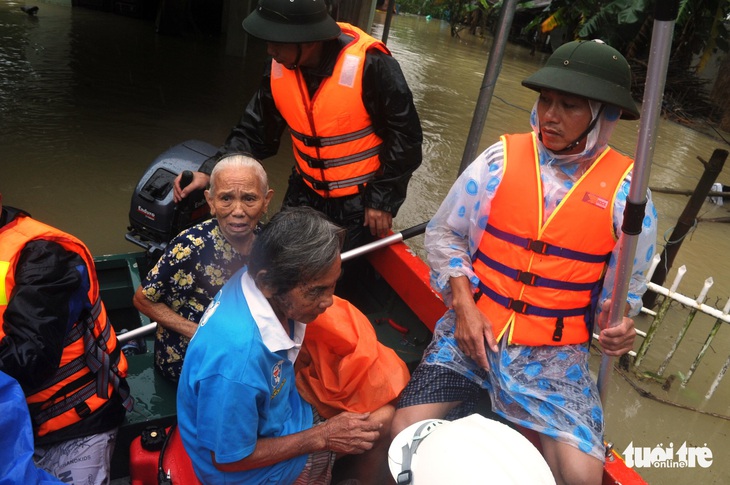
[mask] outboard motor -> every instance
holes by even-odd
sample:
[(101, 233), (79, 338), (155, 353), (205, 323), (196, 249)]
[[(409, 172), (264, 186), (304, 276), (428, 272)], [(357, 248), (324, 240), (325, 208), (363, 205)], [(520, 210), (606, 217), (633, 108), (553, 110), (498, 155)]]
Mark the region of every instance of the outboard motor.
[(188, 140), (171, 148), (159, 156), (149, 167), (140, 180), (132, 197), (129, 218), (130, 224), (125, 239), (144, 248), (150, 255), (159, 257), (168, 242), (182, 230), (211, 217), (203, 190), (196, 190), (177, 205), (173, 199), (173, 186), (176, 176), (186, 171), (198, 171), (203, 162), (217, 153), (217, 147), (198, 140)]

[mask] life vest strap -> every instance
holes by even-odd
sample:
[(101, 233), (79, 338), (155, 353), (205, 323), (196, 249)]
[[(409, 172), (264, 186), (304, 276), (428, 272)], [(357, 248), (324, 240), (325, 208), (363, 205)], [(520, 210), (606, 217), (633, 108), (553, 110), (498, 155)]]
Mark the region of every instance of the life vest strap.
[[(85, 352), (58, 369), (51, 380), (45, 381), (40, 388), (35, 389), (27, 394), (31, 396), (45, 389), (52, 387), (78, 372), (87, 366), (87, 358), (86, 354), (88, 351), (86, 348), (88, 344), (85, 339)], [(87, 334), (93, 339), (92, 329), (94, 321), (99, 317), (101, 310), (101, 305), (98, 301), (91, 309), (90, 314), (86, 319), (78, 321), (72, 328), (64, 339), (64, 347), (68, 346), (83, 337), (88, 340)], [(109, 322), (100, 336), (100, 340), (104, 341), (104, 349), (106, 349), (106, 343), (110, 336), (110, 324)]]
[(483, 293), (500, 305), (521, 314), (527, 315), (531, 315), (554, 318), (562, 318), (576, 316), (586, 316), (590, 310), (590, 305), (584, 307), (564, 309), (545, 308), (532, 305), (521, 300), (517, 300), (501, 295), (484, 284), (480, 280), (479, 287)]
[(348, 179), (337, 181), (320, 181), (300, 171), (298, 171), (304, 180), (310, 183), (315, 190), (331, 191), (367, 183), (374, 178), (376, 172), (372, 172), (364, 175)]
[(560, 257), (590, 263), (606, 263), (610, 257), (611, 253), (597, 255), (569, 249), (549, 244), (543, 241), (526, 238), (515, 235), (499, 229), (488, 223), (485, 231), (493, 236), (504, 241), (534, 252), (540, 254)]
[(92, 380), (77, 392), (33, 415), (34, 426), (38, 427), (49, 420), (66, 412), (74, 408), (81, 403), (86, 401), (96, 393), (96, 383)]
[[(64, 346), (67, 346), (74, 342), (85, 335), (88, 325), (81, 321), (74, 325), (68, 333), (64, 341)], [(97, 300), (90, 310), (90, 314), (86, 321), (94, 322), (100, 316), (102, 307), (101, 304), (101, 300)]]
[(540, 276), (536, 274), (512, 268), (497, 261), (489, 257), (478, 249), (474, 257), (490, 268), (501, 273), (510, 278), (529, 286), (545, 287), (549, 288), (573, 291), (590, 291), (601, 281), (584, 283), (579, 283), (562, 281)]
[(327, 169), (346, 165), (359, 162), (373, 157), (379, 154), (381, 145), (378, 145), (367, 150), (357, 153), (342, 157), (327, 159), (323, 159), (312, 157), (302, 152), (297, 147), (297, 152), (300, 158), (312, 168), (321, 169)]
[(360, 130), (353, 132), (335, 136), (327, 137), (309, 136), (294, 130), (290, 128), (290, 132), (292, 136), (303, 143), (306, 147), (326, 147), (351, 142), (367, 136), (374, 133), (374, 129), (371, 125)]
[[(76, 341), (82, 336), (84, 340), (84, 353), (61, 368), (54, 376), (52, 380), (43, 384), (43, 388), (49, 388), (66, 379), (86, 367), (91, 372), (65, 386), (46, 401), (52, 401), (62, 396), (70, 396), (54, 404), (33, 414), (34, 423), (38, 426), (78, 406), (79, 411), (85, 409), (81, 404), (95, 394), (104, 399), (109, 399), (109, 386), (110, 382), (122, 400), (124, 408), (130, 411), (133, 407), (133, 400), (127, 388), (122, 386), (117, 365), (119, 361), (121, 352), (119, 344), (111, 353), (107, 352), (111, 333), (112, 323), (107, 319), (105, 327), (97, 338), (93, 335), (94, 324), (101, 314), (101, 301), (97, 300), (88, 315), (74, 326), (65, 340), (66, 343)], [(75, 389), (80, 389), (72, 394)]]

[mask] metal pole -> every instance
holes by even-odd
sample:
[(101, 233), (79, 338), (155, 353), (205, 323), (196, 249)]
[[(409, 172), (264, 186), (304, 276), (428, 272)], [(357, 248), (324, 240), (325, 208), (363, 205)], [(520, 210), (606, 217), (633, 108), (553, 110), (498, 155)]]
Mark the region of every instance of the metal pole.
[[(722, 170), (728, 155), (728, 151), (720, 149), (715, 149), (709, 162), (702, 162), (705, 169), (694, 191), (688, 201), (673, 230), (668, 243), (661, 254), (661, 260), (651, 280), (655, 284), (662, 285), (670, 269), (686, 235), (696, 226), (697, 216), (703, 205), (712, 187)], [(649, 308), (653, 307), (656, 301), (656, 293), (647, 292), (643, 299), (643, 305)]]
[(460, 175), (476, 157), (481, 136), (487, 116), (495, 85), (500, 71), (506, 45), (516, 9), (517, 0), (505, 0), (502, 6), (498, 22), (498, 26), (490, 52), (486, 69), (473, 117), (464, 152), (458, 172)]
[[(344, 262), (393, 244), (400, 242), (424, 233), (428, 222), (424, 222), (417, 225), (404, 229), (399, 232), (386, 237), (349, 250), (341, 254), (341, 260)], [(154, 332), (157, 326), (157, 322), (153, 322), (144, 326), (126, 332), (118, 336), (118, 341), (123, 344), (135, 338), (148, 335)]]
[(393, 11), (394, 6), (395, 5), (391, 4), (392, 0), (387, 0), (386, 16), (384, 22), (383, 33), (382, 31), (381, 41), (383, 44), (387, 44), (387, 42)]
[[(620, 324), (625, 313), (626, 299), (633, 266), (637, 242), (637, 237), (641, 230), (651, 164), (655, 142), (672, 41), (674, 26), (678, 11), (678, 0), (661, 0), (656, 3), (655, 15), (642, 110), (642, 114), (632, 179), (625, 211), (614, 285), (609, 313), (609, 326), (615, 326)], [(598, 376), (598, 388), (602, 403), (606, 403), (608, 382), (613, 365), (613, 358), (603, 354)]]

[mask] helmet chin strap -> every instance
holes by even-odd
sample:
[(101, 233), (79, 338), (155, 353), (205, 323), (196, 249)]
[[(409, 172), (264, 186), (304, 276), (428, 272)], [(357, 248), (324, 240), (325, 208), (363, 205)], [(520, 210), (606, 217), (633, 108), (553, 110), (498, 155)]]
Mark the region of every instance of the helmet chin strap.
[(291, 69), (295, 69), (299, 67), (299, 63), (301, 59), (302, 53), (302, 48), (300, 43), (296, 43), (297, 49), (297, 55), (293, 64), (293, 68)]
[[(598, 112), (595, 117), (584, 131), (572, 142), (563, 148), (558, 150), (551, 150), (553, 153), (560, 154), (573, 149), (593, 130), (599, 119), (606, 105), (602, 103)], [(539, 133), (539, 138), (542, 143), (542, 135), (543, 134)]]

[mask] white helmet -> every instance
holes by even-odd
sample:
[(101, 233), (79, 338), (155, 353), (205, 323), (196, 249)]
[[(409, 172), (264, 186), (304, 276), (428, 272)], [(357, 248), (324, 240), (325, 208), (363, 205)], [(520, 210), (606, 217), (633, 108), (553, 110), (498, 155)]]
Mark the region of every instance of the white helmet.
[(399, 485), (441, 485), (455, 483), (480, 483), (484, 482), (520, 485), (525, 484), (554, 485), (555, 481), (547, 464), (540, 453), (530, 441), (517, 431), (499, 422), (488, 419), (478, 414), (471, 415), (454, 421), (430, 420), (420, 421), (408, 427), (398, 434), (391, 444), (388, 455), (391, 474)]

